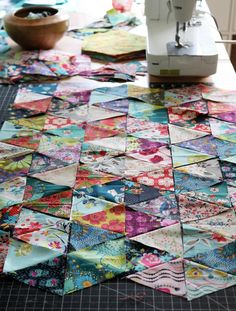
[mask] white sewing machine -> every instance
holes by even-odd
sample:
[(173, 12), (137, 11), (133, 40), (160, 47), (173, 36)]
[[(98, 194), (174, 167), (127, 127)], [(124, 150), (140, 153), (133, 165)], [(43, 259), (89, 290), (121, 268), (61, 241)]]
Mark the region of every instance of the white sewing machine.
[(217, 27), (210, 13), (205, 1), (189, 0), (145, 0), (145, 12), (148, 35), (147, 44), (147, 52), (148, 70), (149, 74), (159, 76), (207, 76), (216, 73), (218, 56), (215, 41), (217, 34)]

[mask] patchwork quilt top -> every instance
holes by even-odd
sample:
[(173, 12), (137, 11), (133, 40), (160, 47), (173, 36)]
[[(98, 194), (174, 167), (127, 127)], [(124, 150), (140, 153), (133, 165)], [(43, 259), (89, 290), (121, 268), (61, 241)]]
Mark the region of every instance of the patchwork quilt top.
[(0, 271), (20, 281), (61, 295), (82, 289), (122, 274), (132, 281), (190, 300), (236, 284), (236, 219), (235, 215), (236, 201), (236, 92), (224, 91), (205, 85), (196, 85), (168, 90), (144, 88), (131, 85), (80, 90), (73, 84), (34, 84), (20, 88), (0, 132)]

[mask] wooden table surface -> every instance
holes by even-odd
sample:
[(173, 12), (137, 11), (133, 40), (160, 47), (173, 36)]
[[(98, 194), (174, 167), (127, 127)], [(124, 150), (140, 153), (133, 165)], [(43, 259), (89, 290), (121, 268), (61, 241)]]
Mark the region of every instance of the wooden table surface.
[[(150, 82), (178, 83), (179, 82), (209, 82), (222, 89), (236, 89), (236, 74), (223, 43), (217, 43), (218, 54), (219, 56), (217, 69), (217, 73), (208, 77), (203, 78), (199, 77), (155, 77), (147, 74), (145, 77), (139, 77), (135, 82), (136, 85), (148, 87)], [(97, 1), (93, 0), (78, 0), (75, 11), (69, 12), (70, 16), (70, 29), (82, 27), (104, 16), (105, 12), (112, 7), (111, 4), (111, 0), (101, 0)], [(81, 53), (81, 43), (79, 40), (66, 36), (64, 36), (54, 48), (70, 52)], [(132, 10), (142, 18), (143, 14), (143, 6), (139, 4), (135, 4)], [(146, 25), (144, 24), (133, 29), (132, 32), (145, 35), (146, 33)], [(73, 82), (77, 81), (81, 81), (81, 77), (73, 77), (69, 80)], [(11, 46), (17, 49), (20, 49), (11, 40), (10, 41)], [(96, 66), (100, 63), (94, 62), (93, 65)], [(216, 40), (220, 39), (220, 35), (217, 39)]]

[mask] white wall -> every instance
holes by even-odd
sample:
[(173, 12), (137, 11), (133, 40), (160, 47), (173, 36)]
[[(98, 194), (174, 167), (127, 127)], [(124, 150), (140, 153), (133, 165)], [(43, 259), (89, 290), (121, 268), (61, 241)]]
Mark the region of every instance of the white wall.
[[(236, 0), (207, 0), (208, 5), (212, 14), (216, 19), (218, 23), (219, 29), (222, 34), (224, 39), (232, 39), (232, 35), (236, 35)], [(231, 45), (226, 44), (226, 48), (230, 55)]]

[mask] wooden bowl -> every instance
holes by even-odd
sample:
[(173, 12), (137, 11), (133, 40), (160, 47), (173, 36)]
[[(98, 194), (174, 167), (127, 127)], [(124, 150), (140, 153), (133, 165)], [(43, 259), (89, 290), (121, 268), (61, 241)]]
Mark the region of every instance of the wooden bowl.
[[(61, 39), (64, 34), (68, 29), (69, 23), (69, 17), (67, 14), (59, 12), (57, 9), (51, 7), (43, 6), (37, 6), (35, 7), (27, 7), (16, 11), (5, 16), (4, 21), (4, 27), (11, 39), (17, 43), (22, 47), (29, 50), (38, 49), (45, 49), (45, 50), (53, 48), (56, 42)], [(30, 12), (33, 13), (39, 13), (46, 12), (50, 14), (50, 16), (34, 19), (28, 19), (26, 18)]]

